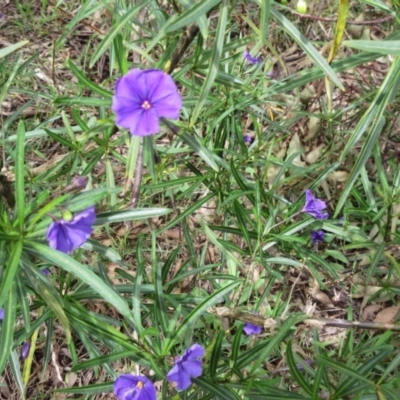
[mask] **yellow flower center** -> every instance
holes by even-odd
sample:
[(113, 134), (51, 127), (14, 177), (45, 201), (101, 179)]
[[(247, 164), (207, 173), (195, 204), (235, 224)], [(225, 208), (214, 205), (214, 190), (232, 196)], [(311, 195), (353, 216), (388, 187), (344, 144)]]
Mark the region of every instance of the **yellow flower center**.
[(144, 110), (149, 110), (151, 107), (151, 105), (149, 101), (145, 100), (142, 104), (142, 108), (146, 109)]
[(139, 389), (142, 389), (144, 385), (144, 383), (140, 381), (138, 382), (136, 387)]

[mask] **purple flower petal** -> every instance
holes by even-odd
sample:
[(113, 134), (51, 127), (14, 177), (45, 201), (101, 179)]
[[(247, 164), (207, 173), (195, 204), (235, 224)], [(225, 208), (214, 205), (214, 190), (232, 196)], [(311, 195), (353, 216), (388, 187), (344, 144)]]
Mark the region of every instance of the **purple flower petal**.
[(83, 245), (90, 236), (93, 230), (92, 226), (96, 218), (95, 209), (93, 205), (91, 207), (76, 214), (71, 221), (63, 220), (53, 221), (50, 225), (47, 234), (47, 239), (51, 247), (67, 254)]
[(0, 320), (3, 320), (4, 318), (4, 309), (2, 308), (0, 308)]
[(252, 57), (250, 53), (246, 51), (243, 54), (243, 56), (249, 64), (253, 65), (256, 64), (260, 63), (262, 61), (260, 57)]
[(311, 231), (311, 239), (314, 245), (315, 244), (318, 242), (324, 242), (325, 232), (321, 230), (318, 231)]
[(198, 344), (194, 344), (188, 349), (185, 352), (182, 356), (177, 357), (175, 364), (171, 370), (168, 373), (166, 377), (170, 381), (177, 382), (177, 390), (184, 390), (188, 388), (191, 384), (191, 378), (196, 378), (202, 375), (202, 361), (198, 359), (204, 356), (205, 352), (204, 347)]
[(114, 384), (114, 393), (118, 400), (156, 400), (156, 390), (153, 384), (147, 377), (143, 376), (136, 376), (129, 374), (125, 374), (118, 377)]
[(145, 136), (158, 133), (160, 129), (159, 122), (159, 118), (165, 118), (178, 119), (182, 104), (182, 100), (175, 83), (169, 75), (158, 69), (152, 69), (143, 71), (138, 69), (133, 69), (117, 81), (115, 88), (115, 94), (113, 97), (112, 110), (116, 115), (116, 124), (126, 129), (129, 129), (131, 134), (137, 136)]
[(254, 325), (250, 323), (246, 323), (243, 329), (247, 336), (248, 335), (257, 335), (261, 333), (262, 329), (261, 327)]
[(21, 359), (24, 360), (28, 357), (29, 352), (30, 348), (30, 341), (26, 341), (22, 347), (21, 352)]
[(329, 214), (325, 212), (321, 212), (327, 207), (325, 202), (316, 198), (312, 193), (310, 190), (305, 190), (306, 196), (305, 206), (304, 206), (302, 211), (303, 211), (309, 214), (315, 218), (320, 220), (329, 218)]

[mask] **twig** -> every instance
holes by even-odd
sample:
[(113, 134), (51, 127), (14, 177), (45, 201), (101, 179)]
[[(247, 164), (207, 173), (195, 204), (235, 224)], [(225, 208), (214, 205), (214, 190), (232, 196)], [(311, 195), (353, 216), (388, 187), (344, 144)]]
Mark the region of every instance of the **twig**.
[[(346, 24), (359, 25), (374, 25), (379, 24), (393, 20), (396, 17), (392, 16), (390, 16), (383, 18), (374, 20), (362, 21), (350, 20), (352, 21), (346, 21)], [(302, 14), (295, 12), (293, 12), (293, 14), (300, 17), (305, 19), (309, 19), (317, 21), (330, 22), (336, 22), (338, 18), (327, 18), (315, 16), (307, 14)]]
[[(324, 319), (326, 318), (318, 319), (306, 318), (298, 324), (305, 324), (309, 326), (320, 327), (327, 326), (343, 328), (349, 329), (354, 328), (368, 329), (385, 330), (400, 331), (400, 325), (387, 323), (361, 322), (344, 320), (342, 319)], [(254, 325), (270, 330), (277, 326), (281, 319), (268, 318), (262, 317), (262, 316), (225, 307), (215, 307), (208, 310), (211, 313), (220, 317), (226, 317), (244, 322), (248, 322)]]

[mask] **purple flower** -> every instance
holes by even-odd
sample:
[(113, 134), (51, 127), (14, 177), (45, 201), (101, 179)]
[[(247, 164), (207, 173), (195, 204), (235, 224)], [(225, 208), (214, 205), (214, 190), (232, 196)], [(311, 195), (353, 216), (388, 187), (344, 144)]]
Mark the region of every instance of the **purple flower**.
[(3, 320), (4, 318), (4, 309), (2, 308), (0, 308), (0, 320)]
[(262, 329), (261, 327), (254, 325), (250, 323), (246, 323), (243, 329), (247, 336), (248, 335), (257, 335), (261, 333)]
[(147, 377), (143, 376), (136, 376), (129, 374), (125, 374), (118, 377), (114, 384), (114, 393), (118, 400), (156, 400), (156, 390), (153, 384)]
[(318, 231), (311, 231), (311, 239), (314, 245), (315, 244), (318, 242), (324, 242), (325, 232), (321, 230)]
[(188, 388), (191, 384), (191, 377), (198, 378), (202, 373), (202, 362), (199, 358), (203, 357), (205, 353), (204, 347), (199, 344), (195, 344), (188, 348), (182, 356), (177, 357), (175, 364), (166, 376), (169, 381), (173, 381), (177, 383), (177, 390), (184, 390)]
[(248, 135), (244, 135), (243, 138), (244, 143), (247, 144), (251, 144), (252, 140), (252, 138)]
[(29, 352), (30, 348), (30, 341), (26, 341), (22, 347), (21, 352), (21, 359), (24, 360), (28, 357)]
[(323, 210), (327, 207), (325, 202), (316, 198), (312, 193), (310, 190), (305, 190), (306, 196), (305, 206), (303, 207), (302, 211), (303, 211), (309, 214), (315, 218), (320, 220), (328, 218), (329, 214), (325, 212), (325, 213), (321, 211)]
[(51, 272), (49, 269), (45, 268), (46, 269), (42, 269), (41, 271), (43, 275), (48, 276), (52, 273)]
[(152, 69), (143, 71), (139, 69), (133, 69), (117, 81), (113, 98), (112, 109), (116, 116), (116, 124), (124, 128), (129, 129), (131, 134), (135, 136), (145, 136), (158, 133), (160, 129), (159, 122), (160, 118), (165, 118), (178, 119), (182, 104), (182, 100), (176, 85), (171, 76), (157, 69)]
[(75, 214), (71, 220), (62, 219), (52, 222), (49, 227), (47, 234), (47, 239), (51, 248), (58, 250), (67, 254), (84, 244), (90, 236), (93, 230), (92, 226), (96, 220), (95, 207), (92, 206), (87, 209)]
[(246, 51), (243, 54), (243, 56), (249, 64), (253, 64), (252, 65), (260, 63), (262, 61), (260, 57), (252, 57), (250, 53)]

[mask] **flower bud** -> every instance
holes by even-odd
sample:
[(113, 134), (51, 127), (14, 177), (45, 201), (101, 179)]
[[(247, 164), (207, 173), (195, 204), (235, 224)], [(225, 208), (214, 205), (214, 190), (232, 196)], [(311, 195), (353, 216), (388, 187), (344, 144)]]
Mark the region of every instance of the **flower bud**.
[(28, 357), (29, 352), (30, 348), (30, 341), (28, 341), (22, 346), (21, 353), (21, 359), (24, 360)]
[(298, 0), (297, 5), (297, 9), (298, 13), (303, 14), (305, 14), (307, 11), (307, 2), (304, 0)]

